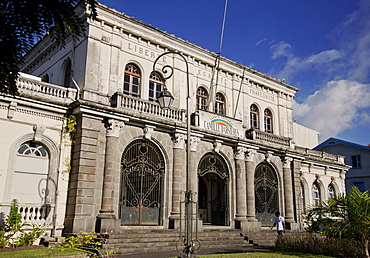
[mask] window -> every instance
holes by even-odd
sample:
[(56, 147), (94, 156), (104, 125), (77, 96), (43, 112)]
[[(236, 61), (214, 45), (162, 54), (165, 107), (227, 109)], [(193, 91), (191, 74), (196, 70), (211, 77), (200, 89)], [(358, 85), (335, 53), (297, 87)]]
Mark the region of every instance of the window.
[(217, 93), (216, 95), (215, 102), (215, 108), (214, 112), (217, 114), (221, 115), (225, 115), (225, 109), (224, 111), (225, 105), (225, 101), (224, 97), (221, 93)]
[(124, 76), (124, 80), (123, 93), (129, 95), (136, 97), (140, 97), (140, 82), (141, 74), (139, 69), (136, 65), (132, 64), (128, 64), (125, 69)]
[(71, 86), (71, 61), (68, 61), (68, 62), (65, 67), (64, 81), (63, 86), (68, 88), (69, 87)]
[(48, 193), (47, 189), (47, 185), (49, 166), (49, 156), (47, 151), (41, 144), (30, 141), (22, 144), (19, 148), (16, 157), (11, 189), (11, 199), (17, 199), (19, 203), (38, 204), (44, 204)]
[(150, 74), (149, 83), (149, 100), (152, 101), (156, 101), (161, 91), (162, 92), (163, 90), (164, 80), (162, 76), (158, 73), (157, 72), (153, 72)]
[(361, 168), (361, 159), (360, 155), (353, 155), (352, 157), (351, 155), (352, 163), (352, 167), (355, 168)]
[(335, 190), (332, 184), (331, 183), (328, 187), (328, 199), (333, 199), (335, 195)]
[(315, 182), (312, 187), (312, 192), (313, 196), (314, 206), (319, 206), (320, 204), (320, 197), (321, 199), (319, 185)]
[(270, 110), (269, 109), (265, 109), (264, 112), (264, 120), (265, 132), (272, 133), (273, 133), (272, 120), (272, 114)]
[(256, 105), (252, 104), (250, 107), (250, 124), (251, 128), (259, 129), (259, 123), (258, 116), (259, 118), (259, 113), (258, 109)]
[(196, 109), (199, 110), (206, 110), (206, 105), (208, 97), (208, 92), (203, 87), (199, 87), (197, 90), (196, 101)]

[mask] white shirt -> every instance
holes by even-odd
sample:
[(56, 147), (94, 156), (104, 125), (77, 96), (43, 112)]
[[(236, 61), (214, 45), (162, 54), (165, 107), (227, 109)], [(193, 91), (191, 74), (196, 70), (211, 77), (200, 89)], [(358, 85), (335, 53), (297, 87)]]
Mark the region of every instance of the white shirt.
[(284, 229), (284, 227), (285, 221), (283, 217), (279, 216), (280, 217), (275, 217), (275, 223), (277, 227), (277, 231), (283, 231)]

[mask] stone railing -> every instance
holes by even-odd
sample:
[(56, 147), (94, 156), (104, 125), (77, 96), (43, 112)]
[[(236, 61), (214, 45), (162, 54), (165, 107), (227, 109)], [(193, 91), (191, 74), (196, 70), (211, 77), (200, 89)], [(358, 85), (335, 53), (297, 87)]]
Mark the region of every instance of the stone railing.
[(125, 95), (121, 93), (115, 93), (111, 98), (111, 106), (114, 107), (121, 108), (119, 107), (125, 108), (145, 114), (150, 115), (158, 116), (163, 118), (168, 119), (184, 122), (185, 120), (185, 112), (181, 110), (167, 109), (163, 109), (155, 102), (132, 97)]
[(344, 156), (336, 155), (320, 151), (306, 148), (301, 148), (303, 147), (296, 146), (295, 149), (298, 152), (312, 159), (318, 159), (323, 160), (321, 159), (329, 160), (332, 162), (339, 164), (345, 164), (344, 161)]
[(77, 89), (63, 87), (47, 83), (23, 76), (19, 76), (17, 82), (17, 86), (19, 93), (23, 92), (33, 94), (33, 92), (36, 94), (43, 94), (63, 99), (76, 99), (77, 93)]
[(273, 144), (281, 145), (287, 147), (291, 147), (291, 139), (286, 137), (281, 136), (270, 133), (264, 132), (257, 129), (250, 129), (246, 131), (246, 135), (247, 139), (254, 140), (258, 141), (262, 143)]
[(23, 222), (27, 224), (36, 224), (40, 225), (47, 226), (52, 224), (52, 218), (53, 210), (54, 208), (49, 205), (20, 205), (18, 211), (21, 215), (22, 221)]

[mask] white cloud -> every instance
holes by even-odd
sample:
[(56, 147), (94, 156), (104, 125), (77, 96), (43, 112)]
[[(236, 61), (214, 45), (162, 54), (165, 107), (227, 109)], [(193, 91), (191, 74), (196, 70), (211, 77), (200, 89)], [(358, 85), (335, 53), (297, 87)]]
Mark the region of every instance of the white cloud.
[(282, 41), (280, 42), (278, 42), (278, 43), (271, 46), (271, 49), (273, 52), (272, 58), (275, 59), (281, 56), (289, 57), (291, 56), (291, 52), (290, 54), (289, 50), (291, 47), (291, 45)]
[(256, 47), (257, 46), (263, 42), (267, 40), (267, 38), (265, 38), (260, 40), (256, 43)]
[(320, 132), (320, 138), (325, 139), (329, 137), (334, 136), (346, 130), (361, 124), (368, 125), (370, 126), (370, 121), (368, 113), (370, 109), (370, 85), (366, 84), (362, 84), (354, 81), (342, 80), (337, 81), (331, 81), (326, 84), (325, 87), (311, 95), (302, 103), (295, 102), (293, 107), (294, 117), (297, 121), (297, 122)]

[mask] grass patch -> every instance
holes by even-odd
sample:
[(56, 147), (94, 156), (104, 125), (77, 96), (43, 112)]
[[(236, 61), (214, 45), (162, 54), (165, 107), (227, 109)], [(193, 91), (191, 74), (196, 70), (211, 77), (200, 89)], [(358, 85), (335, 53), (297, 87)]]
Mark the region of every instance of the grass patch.
[(91, 254), (91, 252), (90, 252), (76, 248), (68, 248), (52, 247), (54, 248), (50, 248), (31, 250), (15, 251), (5, 252), (1, 252), (0, 255), (3, 258), (30, 258), (49, 257), (54, 257), (71, 256), (76, 255)]

